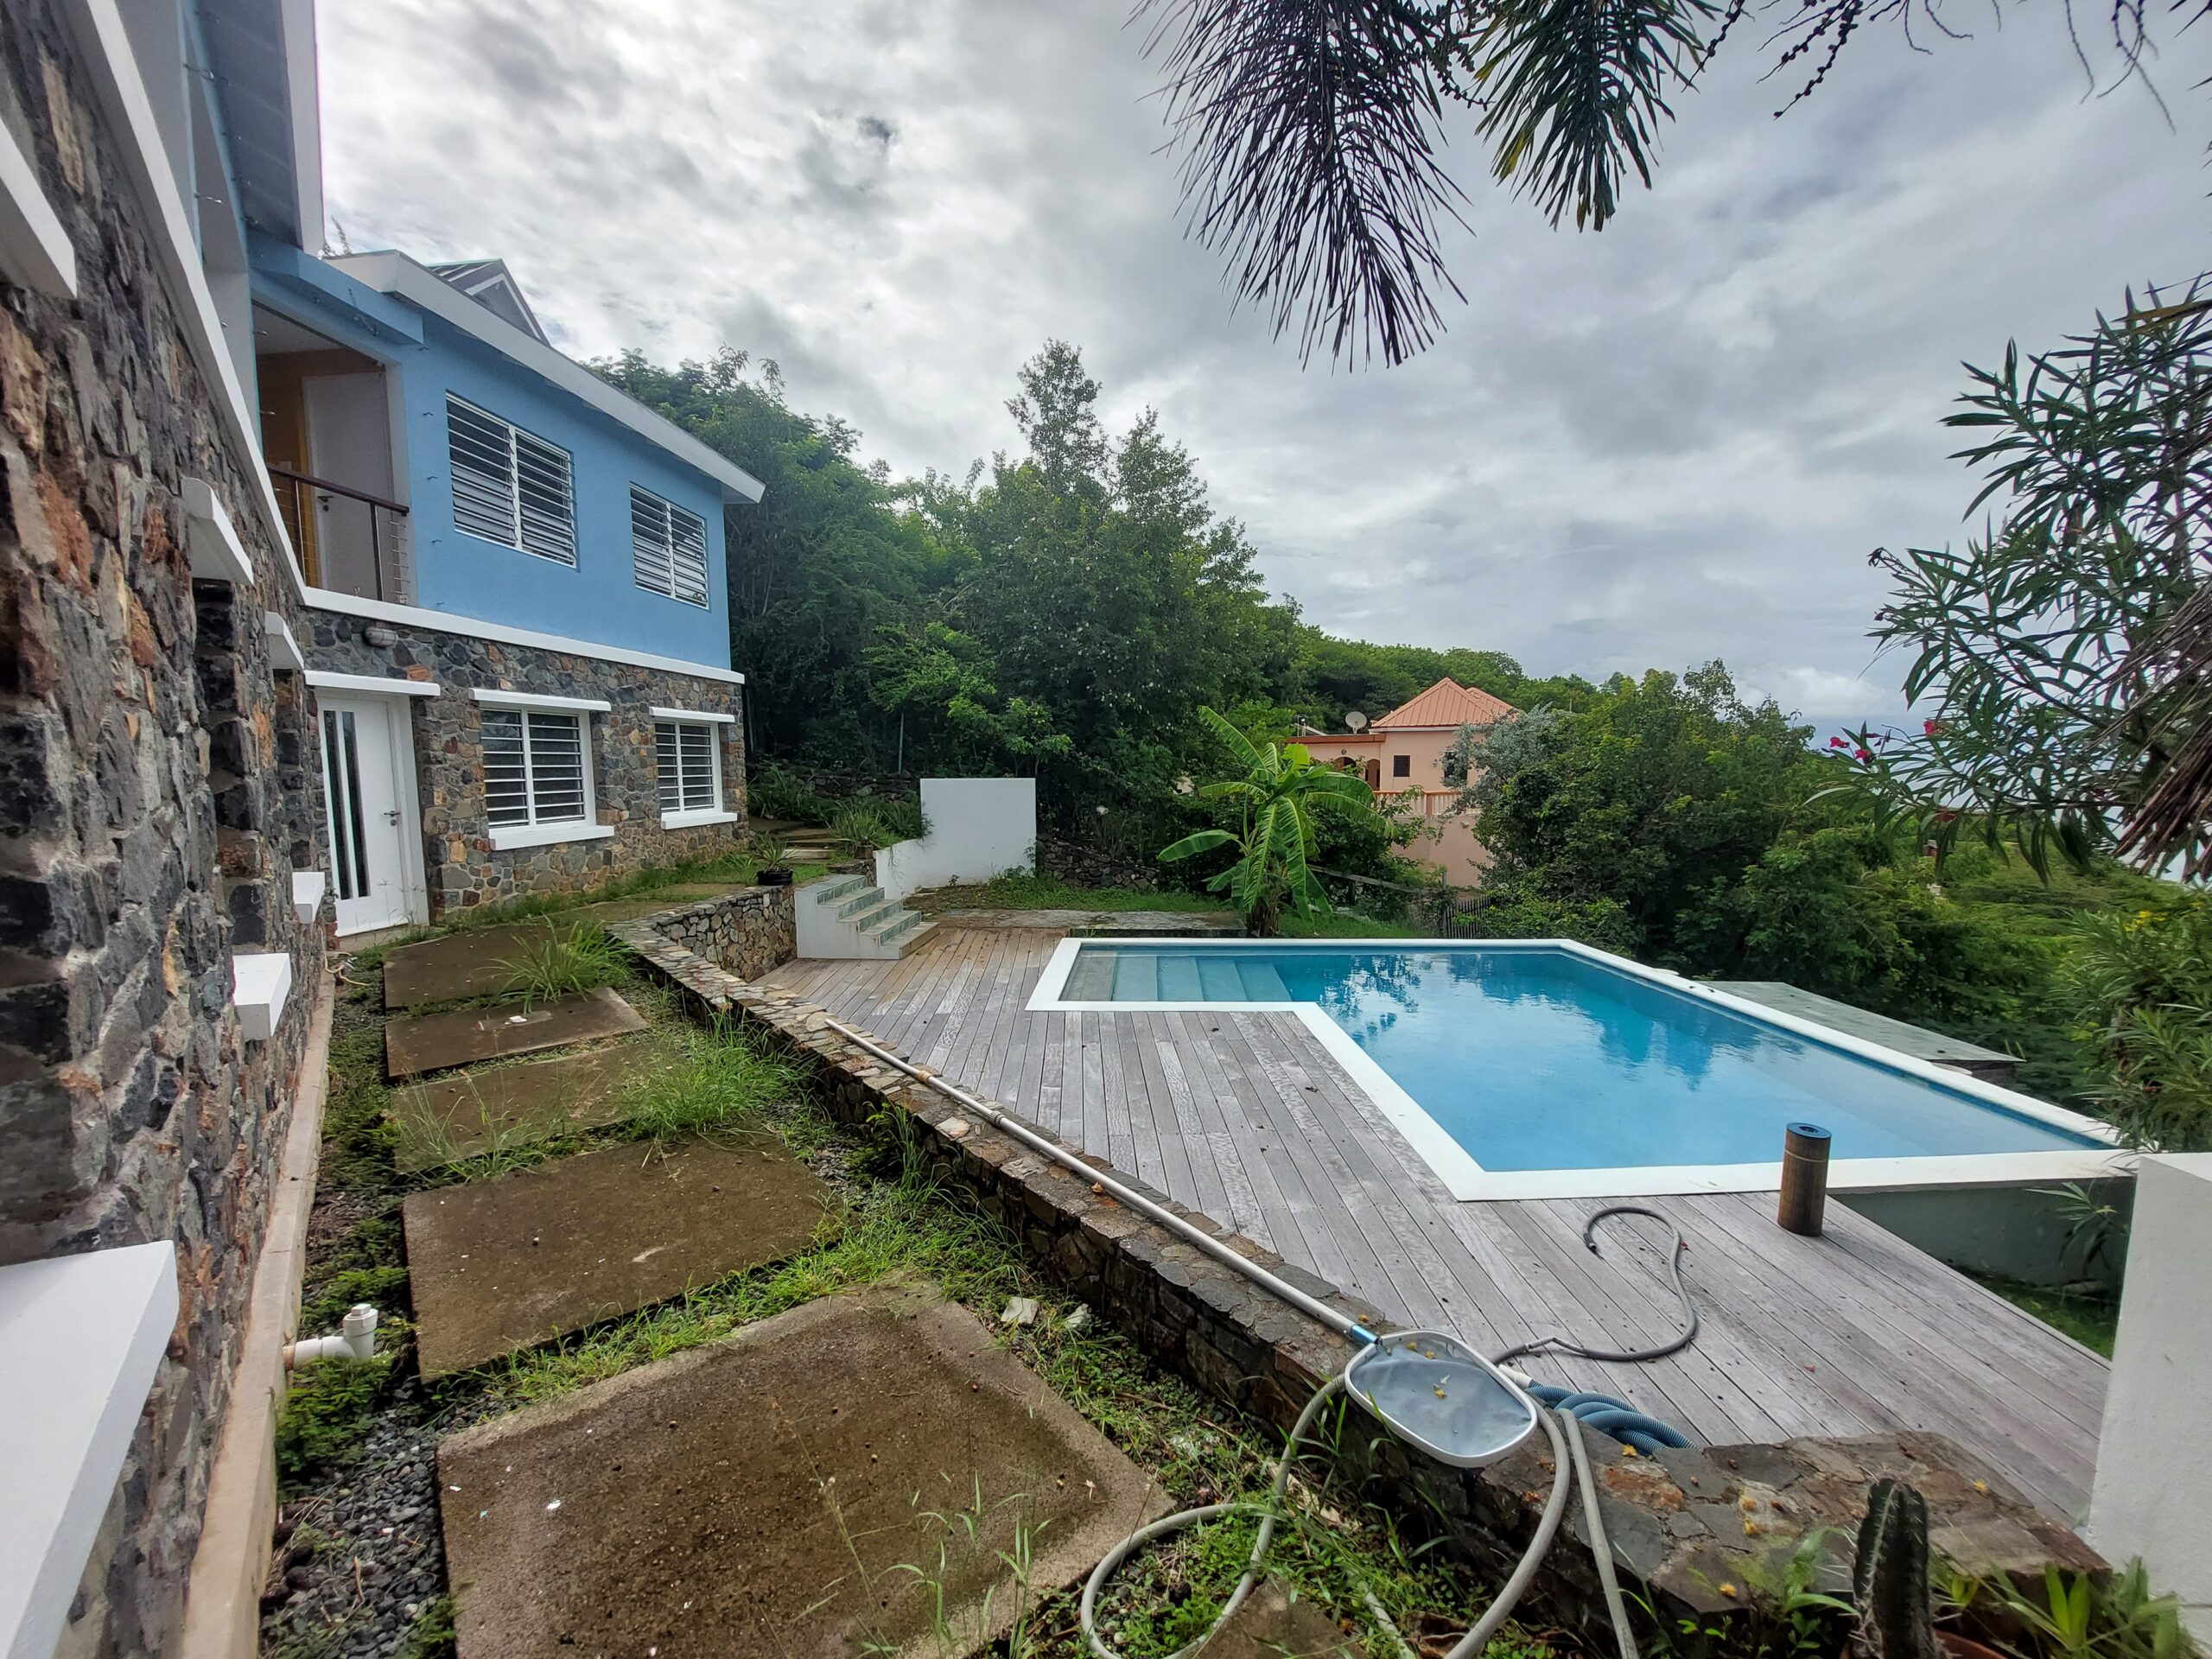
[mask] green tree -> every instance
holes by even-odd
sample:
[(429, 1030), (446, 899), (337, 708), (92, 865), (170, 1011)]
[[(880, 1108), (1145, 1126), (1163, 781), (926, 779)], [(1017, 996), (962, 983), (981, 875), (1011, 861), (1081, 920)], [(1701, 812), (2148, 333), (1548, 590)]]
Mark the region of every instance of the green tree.
[(1245, 772), (1245, 776), (1207, 784), (1198, 791), (1206, 800), (1232, 802), (1238, 814), (1238, 830), (1198, 830), (1160, 851), (1162, 862), (1175, 862), (1228, 847), (1236, 849), (1235, 861), (1208, 881), (1208, 890), (1225, 893), (1254, 935), (1273, 935), (1286, 902), (1301, 917), (1329, 911), (1329, 900), (1309, 864), (1317, 844), (1316, 811), (1325, 807), (1350, 814), (1371, 814), (1375, 810), (1372, 793), (1358, 777), (1315, 762), (1302, 744), (1254, 743), (1212, 708), (1201, 708), (1199, 715)]
[(1984, 474), (1969, 514), (1996, 500), (2000, 516), (1963, 547), (1876, 553), (1894, 582), (1875, 637), (1913, 653), (1905, 692), (1926, 714), (1917, 737), (1859, 734), (1865, 788), (1946, 852), (1969, 833), (1993, 848), (2017, 842), (2040, 873), (2059, 849), (2077, 865), (2114, 846), (2153, 868), (2180, 855), (2192, 876), (2212, 861), (2212, 302), (2201, 282), (2174, 304), (2134, 305), (2058, 351), (2023, 361), (2013, 346), (1998, 370), (1967, 369), (1972, 384), (1948, 423), (1974, 435), (1959, 457)]
[(1696, 919), (1770, 849), (1808, 796), (1834, 775), (1832, 763), (1807, 748), (1811, 728), (1795, 725), (1772, 701), (1745, 704), (1725, 666), (1716, 662), (1680, 677), (1655, 670), (1636, 682), (1618, 677), (1583, 710), (1525, 716), (1467, 734), (1455, 743), (1447, 778), (1467, 779), (1458, 807), (1476, 811), (1482, 840), (1499, 859), (1498, 887), (1554, 905), (1605, 906), (1623, 920), (1631, 948), (1665, 962), (1701, 969), (1711, 960), (1711, 922)]
[(2212, 903), (2194, 898), (2166, 907), (2084, 918), (2061, 978), (2067, 1006), (2101, 1065), (2106, 1077), (2095, 1093), (2104, 1113), (2136, 1142), (2167, 1150), (2190, 1151), (2212, 1149)]

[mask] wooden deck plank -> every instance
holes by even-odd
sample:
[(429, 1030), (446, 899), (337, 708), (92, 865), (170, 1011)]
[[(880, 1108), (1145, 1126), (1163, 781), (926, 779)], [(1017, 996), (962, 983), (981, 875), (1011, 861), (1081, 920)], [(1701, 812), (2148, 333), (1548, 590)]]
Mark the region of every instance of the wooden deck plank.
[[(1060, 935), (1046, 930), (942, 929), (898, 962), (790, 963), (766, 976), (1097, 1159), (1111, 1163), (1372, 1303), (1388, 1317), (1442, 1325), (1488, 1352), (1555, 1331), (1595, 1346), (1628, 1348), (1663, 1338), (1679, 1316), (1663, 1277), (1665, 1246), (1643, 1228), (1609, 1228), (1598, 1256), (1580, 1243), (1593, 1200), (1459, 1203), (1295, 1016), (1218, 1007), (1171, 1013), (1030, 1014), (1026, 1003)], [(1545, 1380), (1621, 1395), (1712, 1441), (1905, 1431), (1945, 1433), (2060, 1516), (2079, 1511), (2092, 1469), (2106, 1368), (2094, 1356), (1855, 1213), (1834, 1205), (1824, 1238), (1802, 1241), (1774, 1227), (1769, 1195), (1696, 1195), (1654, 1199), (1691, 1241), (1684, 1267), (1705, 1322), (1700, 1342), (1667, 1362), (1634, 1366), (1544, 1354), (1528, 1361)]]

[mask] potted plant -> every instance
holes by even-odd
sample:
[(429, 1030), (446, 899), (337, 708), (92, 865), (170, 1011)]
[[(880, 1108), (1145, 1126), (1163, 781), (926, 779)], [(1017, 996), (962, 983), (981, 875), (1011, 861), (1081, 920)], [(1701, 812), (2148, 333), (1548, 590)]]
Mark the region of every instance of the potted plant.
[(750, 849), (756, 861), (755, 880), (758, 885), (770, 887), (788, 887), (794, 880), (785, 844), (772, 832), (755, 830), (750, 838)]

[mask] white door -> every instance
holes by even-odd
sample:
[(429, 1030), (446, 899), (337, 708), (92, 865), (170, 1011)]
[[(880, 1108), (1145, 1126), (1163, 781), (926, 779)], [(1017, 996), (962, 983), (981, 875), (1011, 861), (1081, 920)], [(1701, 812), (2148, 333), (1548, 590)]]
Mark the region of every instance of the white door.
[(324, 695), (319, 697), (328, 832), (337, 931), (342, 934), (404, 925), (411, 921), (405, 837), (413, 829), (403, 823), (400, 766), (411, 766), (411, 745), (406, 736), (407, 709), (402, 700), (385, 697), (344, 698)]

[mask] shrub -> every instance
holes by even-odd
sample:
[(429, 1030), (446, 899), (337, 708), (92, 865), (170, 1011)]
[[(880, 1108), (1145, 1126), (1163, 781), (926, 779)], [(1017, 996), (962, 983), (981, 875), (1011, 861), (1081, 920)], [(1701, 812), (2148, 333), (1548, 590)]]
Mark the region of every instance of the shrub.
[(747, 783), (747, 798), (750, 810), (756, 816), (817, 825), (829, 825), (836, 811), (835, 802), (772, 761), (760, 763)]
[(2083, 1038), (2093, 1048), (2109, 1080), (2094, 1092), (2105, 1115), (2134, 1142), (2171, 1151), (2212, 1148), (2212, 903), (2192, 899), (2162, 910), (2143, 909), (2133, 914), (2085, 916), (2077, 927), (2075, 949), (2060, 970), (2061, 998)]
[(596, 923), (579, 921), (563, 930), (548, 920), (542, 938), (532, 936), (514, 957), (501, 959), (499, 965), (510, 970), (505, 989), (521, 994), (526, 1004), (626, 982), (630, 976), (628, 952)]

